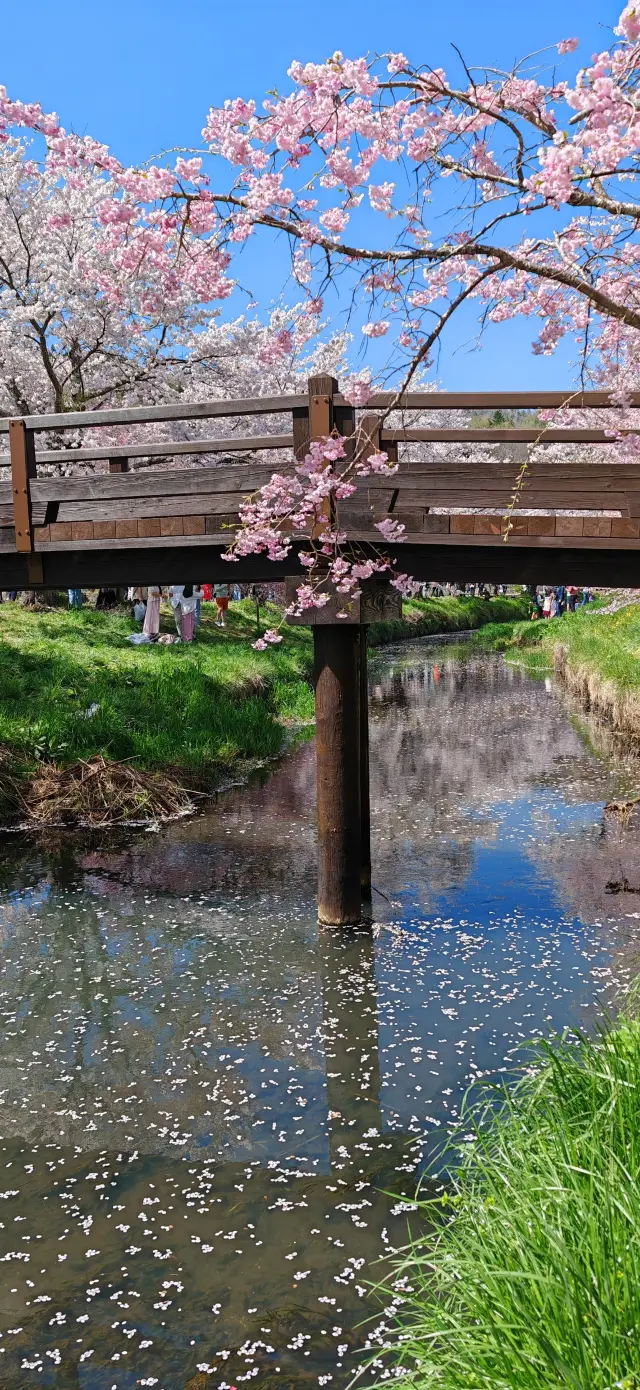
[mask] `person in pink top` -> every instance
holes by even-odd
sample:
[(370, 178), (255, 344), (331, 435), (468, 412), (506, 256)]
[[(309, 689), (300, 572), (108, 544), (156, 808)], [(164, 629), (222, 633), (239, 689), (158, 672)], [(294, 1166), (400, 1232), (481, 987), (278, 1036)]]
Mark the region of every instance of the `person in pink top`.
[(160, 623), (160, 612), (161, 590), (160, 586), (149, 586), (147, 593), (147, 602), (143, 628), (143, 633), (148, 637), (150, 641), (155, 641), (159, 633)]

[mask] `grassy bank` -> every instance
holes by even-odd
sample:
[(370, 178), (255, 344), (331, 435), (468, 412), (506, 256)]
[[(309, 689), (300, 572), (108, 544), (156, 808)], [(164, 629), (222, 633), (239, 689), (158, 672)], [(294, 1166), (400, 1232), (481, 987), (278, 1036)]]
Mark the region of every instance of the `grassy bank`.
[(482, 628), (486, 624), (506, 625), (508, 632), (514, 622), (524, 619), (528, 612), (528, 599), (521, 597), (510, 598), (498, 597), (488, 600), (473, 598), (460, 598), (445, 597), (425, 600), (417, 599), (404, 602), (402, 619), (372, 625), (368, 632), (370, 645), (376, 646), (403, 640), (410, 636), (418, 637), (466, 631)]
[[(313, 711), (308, 688), (310, 640), (304, 630), (288, 629), (283, 645), (260, 655), (250, 647), (255, 633), (255, 610), (250, 603), (234, 604), (227, 629), (216, 629), (211, 612), (206, 612), (195, 644), (134, 648), (127, 639), (133, 627), (129, 614), (57, 610), (38, 614), (7, 603), (0, 610), (0, 742), (17, 749), (27, 761), (45, 758), (67, 763), (99, 753), (115, 760), (133, 760), (144, 768), (179, 767), (201, 780), (239, 759), (252, 759), (276, 754), (282, 743), (281, 718), (306, 717)], [(162, 625), (170, 632), (173, 620), (167, 610)]]
[(539, 1075), (526, 1077), (504, 1100), (499, 1114), (489, 1109), (473, 1143), (464, 1145), (460, 1167), (444, 1199), (426, 1205), (425, 1214), (432, 1219), (432, 1233), (415, 1246), (400, 1273), (411, 1288), (399, 1318), (403, 1341), (391, 1359), (406, 1369), (409, 1386), (422, 1390), (565, 1390), (640, 1389), (640, 1026), (626, 1021), (600, 1038), (547, 1051)]
[[(77, 769), (86, 781), (85, 763), (92, 759), (124, 764), (138, 771), (171, 774), (179, 784), (209, 790), (232, 773), (280, 752), (287, 727), (311, 723), (314, 713), (311, 685), (312, 639), (310, 629), (284, 626), (282, 643), (259, 654), (250, 646), (256, 635), (255, 605), (247, 601), (230, 605), (226, 629), (216, 628), (211, 605), (205, 605), (197, 640), (192, 646), (170, 645), (132, 646), (128, 640), (133, 625), (129, 614), (60, 609), (37, 613), (7, 602), (0, 607), (0, 818), (5, 819), (35, 779), (46, 787), (45, 806), (59, 806), (63, 791), (43, 769)], [(374, 643), (427, 632), (460, 630), (478, 624), (495, 612), (518, 616), (518, 602), (443, 599), (409, 604), (404, 622), (383, 625), (371, 634)], [(262, 627), (277, 625), (282, 615), (273, 605), (261, 610)], [(139, 814), (149, 814), (149, 785), (140, 783)], [(97, 762), (91, 772), (92, 793), (104, 774)], [(174, 630), (169, 608), (163, 612), (163, 629)], [(132, 789), (122, 783), (123, 808)]]
[(640, 738), (640, 604), (632, 604), (614, 613), (600, 616), (588, 610), (548, 621), (525, 622), (507, 627), (492, 625), (484, 628), (478, 639), (483, 648), (504, 651), (508, 659), (521, 661), (534, 675), (553, 669), (584, 707), (595, 712), (613, 727), (635, 741)]

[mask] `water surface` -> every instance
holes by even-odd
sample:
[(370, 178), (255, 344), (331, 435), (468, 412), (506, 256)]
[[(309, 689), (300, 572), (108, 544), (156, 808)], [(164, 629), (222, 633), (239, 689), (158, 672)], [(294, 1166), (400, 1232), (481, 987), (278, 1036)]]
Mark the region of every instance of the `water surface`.
[(613, 756), (597, 756), (554, 692), (496, 657), (466, 657), (427, 643), (377, 657), (372, 673), (371, 742), (375, 929), (370, 933), (319, 932), (315, 919), (314, 749), (305, 744), (259, 781), (223, 795), (205, 816), (156, 832), (101, 840), (57, 837), (34, 847), (10, 838), (1, 850), (0, 1253), (0, 1386), (131, 1390), (135, 1387), (317, 1386), (343, 1390), (362, 1362), (381, 1305), (370, 1286), (385, 1275), (384, 1257), (405, 1243), (418, 1170), (433, 1158), (472, 1083), (522, 1064), (531, 1038), (593, 1023), (634, 969), (640, 898), (609, 885), (640, 886), (638, 836), (603, 814), (606, 800), (636, 790), (636, 769)]

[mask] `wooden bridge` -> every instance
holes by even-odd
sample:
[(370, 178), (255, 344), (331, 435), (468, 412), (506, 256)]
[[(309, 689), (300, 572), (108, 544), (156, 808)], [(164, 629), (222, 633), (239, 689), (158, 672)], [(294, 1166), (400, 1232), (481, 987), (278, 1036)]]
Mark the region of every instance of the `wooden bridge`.
[[(405, 524), (405, 542), (391, 547), (403, 570), (420, 579), (640, 585), (640, 463), (603, 462), (602, 447), (616, 443), (616, 413), (610, 430), (598, 428), (490, 428), (437, 426), (442, 412), (555, 409), (614, 411), (607, 393), (568, 392), (410, 393), (399, 400), (390, 392), (372, 396), (364, 412), (350, 406), (331, 377), (312, 377), (306, 394), (236, 401), (168, 404), (0, 420), (10, 448), (0, 458), (8, 479), (0, 484), (0, 588), (91, 586), (225, 580), (277, 580), (300, 573), (296, 541), (286, 561), (249, 556), (232, 565), (223, 559), (242, 500), (287, 465), (268, 463), (270, 450), (305, 456), (310, 441), (338, 431), (362, 454), (381, 448), (399, 464), (396, 475), (360, 478), (355, 495), (339, 505), (339, 524), (361, 553), (381, 542), (374, 524), (388, 515)], [(370, 617), (365, 606), (347, 624), (326, 611), (314, 627), (317, 732), (320, 919), (333, 925), (359, 922), (370, 883), (367, 691), (365, 624)], [(472, 461), (469, 446), (480, 443), (503, 446), (486, 464)], [(543, 461), (547, 445), (581, 446), (565, 458)], [(199, 432), (207, 422), (229, 419), (233, 426), (221, 437)], [(76, 447), (50, 447), (57, 435), (71, 431), (84, 441)], [(240, 424), (257, 416), (265, 433), (241, 433)], [(539, 445), (524, 474), (521, 446)], [(509, 539), (504, 540), (504, 520), (516, 489)], [(166, 462), (203, 458), (199, 466), (166, 468)], [(118, 432), (119, 443), (96, 444), (105, 429)], [(104, 472), (70, 473), (78, 465), (104, 465)], [(458, 445), (457, 457), (447, 457), (442, 445)], [(430, 425), (415, 424), (415, 416), (427, 413)], [(630, 403), (640, 408), (640, 392)]]

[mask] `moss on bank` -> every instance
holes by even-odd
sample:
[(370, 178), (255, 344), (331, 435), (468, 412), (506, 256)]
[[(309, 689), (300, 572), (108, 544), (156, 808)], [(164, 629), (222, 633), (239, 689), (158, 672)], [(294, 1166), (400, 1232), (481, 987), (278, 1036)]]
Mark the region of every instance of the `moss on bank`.
[[(248, 601), (230, 604), (226, 629), (216, 628), (211, 606), (206, 604), (195, 644), (134, 646), (127, 640), (133, 626), (129, 614), (59, 609), (35, 613), (10, 602), (0, 606), (0, 818), (4, 820), (20, 799), (20, 788), (30, 787), (39, 767), (50, 763), (62, 769), (97, 758), (128, 764), (145, 772), (162, 771), (193, 787), (210, 789), (234, 771), (279, 754), (287, 727), (311, 723), (315, 712), (311, 687), (312, 639), (310, 628), (283, 626), (283, 643), (260, 654), (250, 646), (256, 635), (256, 606)], [(518, 616), (518, 602), (442, 599), (408, 604), (405, 621), (382, 625), (371, 634), (373, 643), (431, 632), (461, 630), (485, 621), (497, 610)], [(261, 610), (262, 627), (278, 625), (282, 613), (272, 604)], [(163, 611), (163, 628), (174, 630), (169, 608)]]

